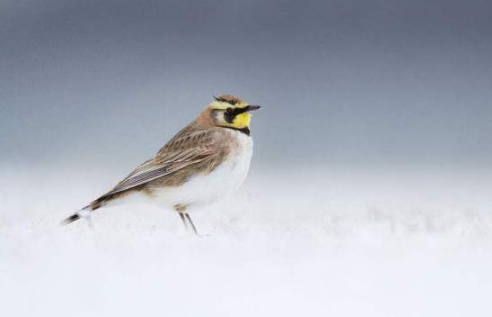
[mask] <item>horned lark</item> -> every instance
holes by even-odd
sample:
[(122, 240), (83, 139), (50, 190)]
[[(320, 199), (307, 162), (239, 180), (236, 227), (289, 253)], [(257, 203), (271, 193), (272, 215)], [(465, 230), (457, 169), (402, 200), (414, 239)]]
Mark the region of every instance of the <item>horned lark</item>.
[(238, 189), (245, 179), (249, 169), (253, 144), (250, 134), (251, 111), (258, 110), (260, 106), (248, 104), (242, 100), (232, 95), (222, 95), (209, 104), (199, 115), (196, 119), (178, 133), (152, 158), (139, 166), (111, 190), (95, 200), (78, 212), (65, 219), (62, 223), (67, 224), (75, 221), (85, 216), (89, 216), (94, 211), (111, 204), (132, 201), (137, 198), (173, 209), (178, 213), (186, 229), (190, 227), (197, 234), (197, 230), (188, 213), (190, 209), (214, 202), (230, 195)]

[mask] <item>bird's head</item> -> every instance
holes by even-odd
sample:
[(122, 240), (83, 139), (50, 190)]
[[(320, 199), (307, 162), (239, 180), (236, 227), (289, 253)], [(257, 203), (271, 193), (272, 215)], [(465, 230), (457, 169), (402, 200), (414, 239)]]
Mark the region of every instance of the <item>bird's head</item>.
[(250, 105), (237, 97), (230, 95), (222, 95), (216, 98), (213, 102), (209, 104), (208, 109), (210, 112), (215, 125), (240, 130), (249, 130), (249, 127), (251, 119), (251, 112), (260, 108), (258, 105)]

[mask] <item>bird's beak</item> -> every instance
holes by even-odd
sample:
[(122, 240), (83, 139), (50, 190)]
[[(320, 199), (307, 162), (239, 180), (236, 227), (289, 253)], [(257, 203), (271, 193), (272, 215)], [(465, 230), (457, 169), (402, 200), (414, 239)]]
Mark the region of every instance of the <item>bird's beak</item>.
[(259, 105), (249, 105), (247, 109), (247, 111), (253, 111), (257, 110), (261, 108)]

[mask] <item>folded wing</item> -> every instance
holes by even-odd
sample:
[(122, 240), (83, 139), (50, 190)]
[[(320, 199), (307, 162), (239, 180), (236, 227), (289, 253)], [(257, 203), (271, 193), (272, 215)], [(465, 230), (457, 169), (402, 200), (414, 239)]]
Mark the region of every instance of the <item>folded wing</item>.
[(136, 187), (160, 178), (169, 176), (178, 171), (206, 160), (213, 160), (215, 156), (220, 154), (223, 146), (223, 144), (215, 131), (206, 130), (189, 133), (182, 137), (178, 135), (174, 138), (159, 151), (155, 157), (143, 163), (118, 184), (109, 192), (98, 199), (99, 200)]

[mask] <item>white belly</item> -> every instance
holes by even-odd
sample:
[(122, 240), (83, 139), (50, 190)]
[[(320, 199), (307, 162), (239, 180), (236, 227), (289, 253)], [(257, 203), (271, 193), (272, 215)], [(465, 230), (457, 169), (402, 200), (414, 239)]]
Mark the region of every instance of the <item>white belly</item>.
[(192, 178), (182, 185), (178, 187), (163, 188), (154, 192), (152, 196), (153, 202), (166, 207), (171, 208), (177, 205), (184, 205), (191, 207), (207, 204), (209, 204), (232, 195), (240, 186), (246, 178), (249, 168), (252, 155), (252, 151), (253, 143), (251, 137), (237, 131), (230, 131), (235, 134), (239, 144), (239, 148), (228, 156), (225, 161), (218, 166), (210, 174), (200, 174)]

